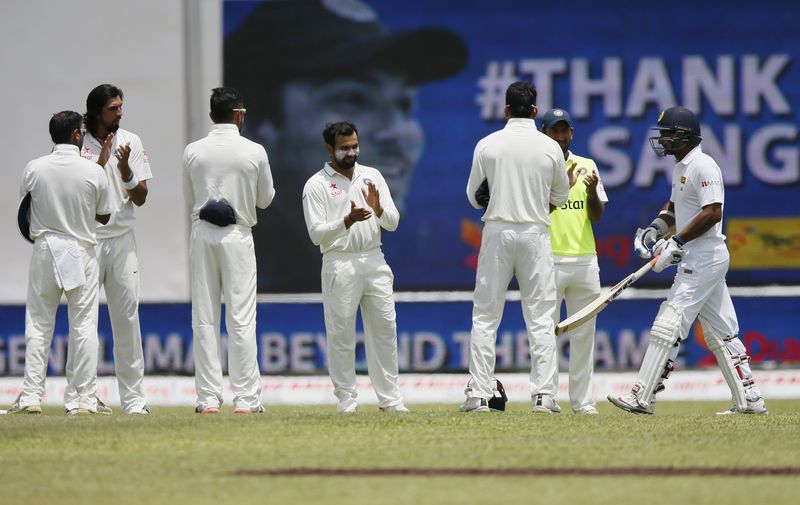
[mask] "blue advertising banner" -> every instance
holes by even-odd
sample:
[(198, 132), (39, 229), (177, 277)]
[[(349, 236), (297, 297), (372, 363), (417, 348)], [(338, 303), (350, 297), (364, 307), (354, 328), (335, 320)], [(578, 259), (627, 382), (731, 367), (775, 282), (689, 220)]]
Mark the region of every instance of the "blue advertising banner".
[[(468, 359), (472, 304), (468, 302), (410, 302), (397, 304), (398, 324), (398, 353), (401, 373), (465, 372), (468, 368)], [(267, 375), (304, 374), (326, 374), (326, 341), (321, 304), (270, 304), (260, 303), (257, 316), (260, 373)], [(755, 365), (797, 365), (800, 361), (800, 321), (794, 297), (760, 298), (734, 298), (741, 327), (740, 336), (749, 349)], [(658, 310), (659, 300), (617, 300), (599, 315), (595, 340), (595, 363), (598, 370), (638, 369), (647, 346), (650, 325)], [(146, 374), (193, 374), (190, 304), (142, 304), (140, 308)], [(497, 336), (497, 372), (530, 371), (528, 342), (519, 302), (508, 302)], [(24, 371), (24, 306), (0, 306), (0, 376), (22, 376)], [(61, 306), (58, 313), (49, 367), (50, 375), (64, 375), (68, 335), (66, 308)], [(693, 331), (682, 345), (678, 363), (680, 367), (714, 366), (714, 360), (701, 339)], [(113, 341), (106, 308), (102, 305), (99, 330), (101, 346), (98, 372), (103, 375), (113, 374)], [(557, 342), (561, 369), (566, 370), (569, 354), (568, 337), (562, 334)], [(357, 371), (366, 371), (362, 329), (358, 324)], [(223, 354), (226, 346), (223, 326)], [(228, 368), (223, 355), (223, 369)]]
[[(242, 89), (249, 111), (244, 133), (267, 146), (278, 193), (272, 207), (261, 213), (255, 231), (261, 292), (313, 292), (319, 290), (319, 253), (306, 234), (300, 203), (303, 182), (328, 159), (320, 132), (328, 121), (351, 120), (359, 127), (360, 162), (382, 170), (402, 216), (397, 232), (383, 234), (384, 250), (396, 276), (396, 289), (412, 290), (472, 289), (480, 236), (480, 214), (467, 204), (465, 189), (474, 146), (483, 136), (503, 127), (504, 90), (514, 80), (531, 80), (537, 87), (540, 114), (554, 106), (569, 110), (574, 120), (573, 152), (595, 159), (610, 200), (604, 218), (594, 226), (603, 285), (611, 285), (638, 267), (641, 261), (632, 254), (632, 236), (637, 227), (648, 224), (668, 198), (673, 158), (657, 158), (647, 142), (660, 110), (679, 103), (697, 112), (702, 125), (703, 149), (721, 165), (726, 186), (725, 229), (732, 254), (730, 284), (800, 283), (800, 146), (798, 135), (800, 96), (800, 10), (794, 0), (757, 2), (712, 0), (687, 7), (682, 4), (578, 0), (568, 3), (509, 0), (494, 3), (462, 1), (299, 0), (262, 2), (224, 2), (225, 82)], [(644, 287), (669, 285), (671, 274), (651, 274), (639, 281)]]

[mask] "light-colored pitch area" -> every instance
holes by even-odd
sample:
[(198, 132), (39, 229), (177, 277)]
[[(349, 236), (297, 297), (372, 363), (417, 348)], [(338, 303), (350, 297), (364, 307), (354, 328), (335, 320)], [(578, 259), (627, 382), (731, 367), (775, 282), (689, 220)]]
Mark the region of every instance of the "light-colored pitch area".
[[(603, 403), (598, 416), (530, 414), (530, 405), (514, 402), (505, 413), (466, 414), (457, 412), (457, 405), (411, 405), (411, 414), (388, 414), (366, 406), (353, 415), (336, 415), (330, 407), (268, 407), (264, 415), (233, 415), (229, 405), (218, 415), (194, 415), (191, 408), (158, 408), (148, 418), (115, 415), (68, 418), (58, 409), (46, 409), (42, 415), (7, 415), (0, 418), (0, 476), (3, 503), (216, 504), (225, 503), (294, 504), (589, 503), (596, 504), (669, 503), (718, 504), (795, 504), (800, 462), (800, 401), (771, 401), (769, 416), (715, 416), (727, 402), (662, 402), (655, 416), (632, 416)], [(375, 475), (264, 477), (265, 471), (293, 469), (399, 469), (414, 469), (413, 475)], [(586, 469), (638, 469), (656, 469), (654, 474), (586, 476)], [(795, 475), (726, 475), (745, 468), (794, 470)], [(440, 471), (426, 476), (424, 469), (490, 470), (494, 475), (452, 476)], [(722, 469), (713, 476), (675, 473), (676, 469)], [(530, 476), (530, 470), (550, 470), (550, 475)], [(670, 476), (660, 476), (658, 469), (672, 468)]]

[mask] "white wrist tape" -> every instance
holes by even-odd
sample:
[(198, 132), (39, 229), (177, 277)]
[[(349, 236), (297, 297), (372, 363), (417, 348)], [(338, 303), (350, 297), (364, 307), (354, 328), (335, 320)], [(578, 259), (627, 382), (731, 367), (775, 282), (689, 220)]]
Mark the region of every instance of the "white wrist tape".
[(126, 182), (123, 182), (123, 186), (125, 190), (130, 191), (134, 189), (138, 186), (139, 181), (135, 174), (132, 173), (131, 179)]

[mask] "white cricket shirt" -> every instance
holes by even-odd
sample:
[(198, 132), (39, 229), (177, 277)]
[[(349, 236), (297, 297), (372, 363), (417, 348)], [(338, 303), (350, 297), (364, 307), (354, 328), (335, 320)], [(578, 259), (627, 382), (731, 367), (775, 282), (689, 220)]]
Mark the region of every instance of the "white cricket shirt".
[(95, 214), (106, 215), (112, 213), (114, 208), (111, 202), (107, 178), (101, 166), (80, 157), (78, 147), (70, 144), (59, 144), (54, 147), (52, 153), (29, 162), (24, 171), (21, 187), (21, 195), (31, 192), (31, 237), (35, 240), (47, 233), (56, 233), (73, 237), (85, 244), (96, 245), (96, 229), (100, 226), (95, 220)]
[(484, 179), (489, 180), (490, 202), (482, 218), (483, 221), (501, 221), (513, 223), (532, 223), (550, 226), (549, 204), (560, 206), (567, 202), (570, 189), (562, 150), (555, 141), (537, 130), (534, 119), (510, 118), (503, 129), (495, 132), (479, 141), (474, 152), (473, 161), (466, 192), (469, 200), (474, 208), (481, 209), (475, 198), (475, 192)]
[(208, 136), (192, 143), (187, 146), (183, 156), (185, 189), (187, 193), (187, 199), (192, 207), (191, 214), (192, 221), (198, 220), (200, 209), (209, 201), (225, 200), (234, 210), (237, 224), (250, 227), (257, 223), (256, 207), (263, 209), (270, 205), (275, 195), (275, 191), (268, 158), (265, 149), (260, 145), (241, 136), (238, 128), (234, 123), (213, 124)]
[[(118, 169), (118, 161), (115, 155), (118, 147), (130, 143), (131, 151), (129, 159), (129, 166), (139, 181), (148, 180), (152, 178), (151, 170), (147, 154), (139, 137), (135, 134), (121, 128), (115, 132), (110, 159), (103, 168), (108, 179), (111, 203), (114, 210), (107, 225), (97, 225), (97, 239), (105, 239), (120, 236), (132, 230), (135, 222), (134, 205), (130, 198), (128, 191), (124, 189), (124, 184)], [(98, 160), (102, 146), (100, 142), (91, 134), (87, 133), (81, 153), (82, 157), (94, 162)]]
[[(670, 201), (674, 202), (676, 227), (678, 233), (686, 227), (704, 206), (714, 203), (722, 203), (724, 211), (724, 186), (720, 168), (712, 158), (702, 152), (699, 144), (687, 154), (681, 161), (677, 162), (673, 171), (672, 189)], [(684, 250), (710, 250), (724, 242), (725, 237), (722, 232), (722, 219), (702, 235), (684, 244)]]
[[(303, 206), (305, 219), (310, 238), (315, 245), (319, 245), (323, 254), (331, 251), (342, 252), (364, 252), (381, 247), (381, 227), (391, 232), (397, 228), (399, 221), (399, 214), (383, 177), (377, 169), (356, 163), (351, 180), (337, 171), (327, 162), (324, 167), (307, 181), (303, 190)], [(354, 223), (348, 230), (345, 226), (344, 219), (350, 212), (352, 199), (357, 207), (370, 209), (361, 190), (367, 191), (369, 181), (378, 189), (383, 215), (378, 219), (374, 212), (368, 220)]]

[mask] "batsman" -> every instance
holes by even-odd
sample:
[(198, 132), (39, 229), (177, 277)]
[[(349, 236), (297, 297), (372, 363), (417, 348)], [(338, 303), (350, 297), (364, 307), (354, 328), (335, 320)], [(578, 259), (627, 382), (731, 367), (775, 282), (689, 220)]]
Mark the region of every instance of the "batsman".
[[(637, 229), (633, 248), (643, 258), (660, 255), (653, 268), (657, 273), (672, 265), (677, 265), (677, 271), (667, 299), (663, 302), (652, 326), (650, 340), (635, 384), (630, 392), (619, 396), (609, 395), (608, 399), (616, 406), (631, 413), (652, 414), (655, 402), (655, 394), (664, 388), (663, 382), (673, 369), (680, 343), (686, 338), (695, 319), (699, 318), (707, 346), (714, 355), (733, 397), (734, 407), (717, 414), (767, 414), (765, 403), (753, 379), (745, 346), (738, 337), (739, 326), (725, 279), (730, 260), (722, 229), (724, 186), (720, 168), (713, 159), (702, 151), (700, 123), (694, 113), (687, 108), (676, 106), (662, 111), (654, 128), (660, 136), (649, 138), (651, 146), (658, 156), (673, 155), (677, 161), (673, 171), (671, 197), (651, 224), (644, 229)], [(667, 237), (673, 225), (677, 233)]]

